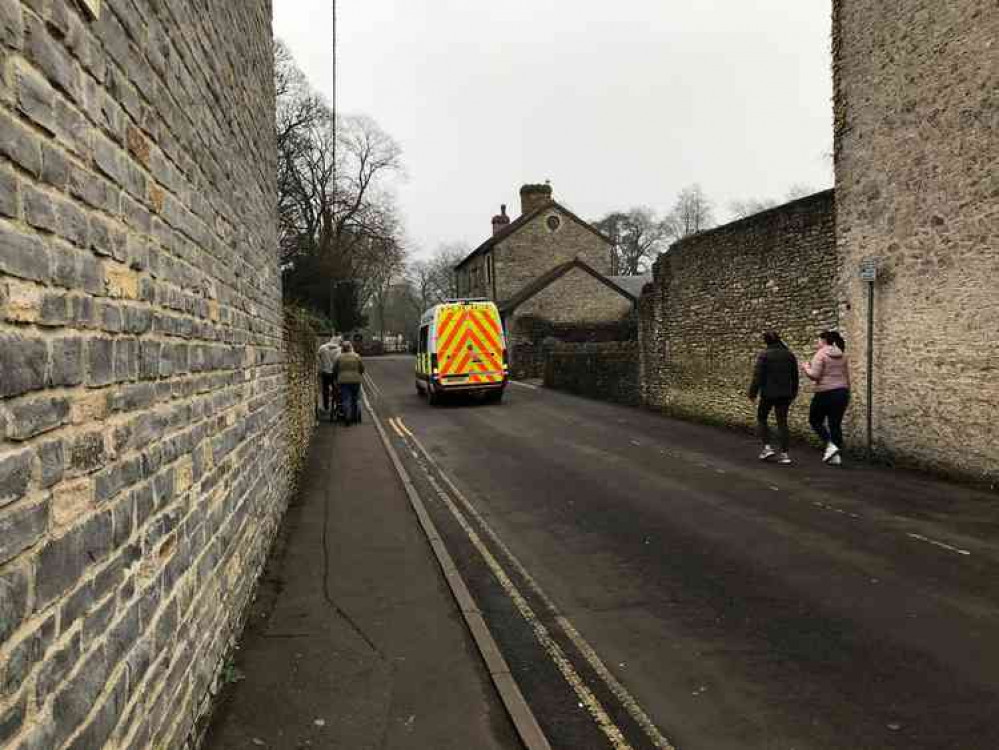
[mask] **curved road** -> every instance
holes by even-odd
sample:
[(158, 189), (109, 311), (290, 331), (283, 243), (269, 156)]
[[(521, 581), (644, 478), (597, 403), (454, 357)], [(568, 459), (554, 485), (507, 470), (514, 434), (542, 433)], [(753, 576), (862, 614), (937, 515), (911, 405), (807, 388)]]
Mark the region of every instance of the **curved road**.
[(369, 359), (366, 391), (437, 524), (517, 681), (554, 748), (679, 748), (683, 750), (830, 750), (834, 748), (991, 750), (999, 746), (999, 510), (996, 496), (889, 470), (825, 467), (810, 449), (798, 447), (792, 468), (756, 462), (756, 444), (747, 436), (663, 418), (654, 414), (513, 383), (500, 406), (463, 401), (432, 408), (413, 391), (412, 358)]

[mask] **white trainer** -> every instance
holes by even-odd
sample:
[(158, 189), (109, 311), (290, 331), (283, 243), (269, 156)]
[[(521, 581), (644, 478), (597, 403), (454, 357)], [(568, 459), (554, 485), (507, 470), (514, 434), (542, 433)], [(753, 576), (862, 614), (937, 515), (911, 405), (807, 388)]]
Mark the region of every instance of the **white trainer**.
[(776, 453), (771, 446), (765, 445), (763, 449), (759, 455), (759, 460), (764, 461), (776, 455)]
[(792, 461), (788, 453), (780, 453), (777, 463), (783, 465), (788, 465), (792, 463)]
[(828, 464), (832, 466), (840, 466), (842, 463), (842, 459), (840, 454), (836, 454), (829, 459)]
[(827, 463), (835, 456), (839, 455), (840, 449), (836, 445), (830, 442), (827, 445), (824, 452), (822, 461)]

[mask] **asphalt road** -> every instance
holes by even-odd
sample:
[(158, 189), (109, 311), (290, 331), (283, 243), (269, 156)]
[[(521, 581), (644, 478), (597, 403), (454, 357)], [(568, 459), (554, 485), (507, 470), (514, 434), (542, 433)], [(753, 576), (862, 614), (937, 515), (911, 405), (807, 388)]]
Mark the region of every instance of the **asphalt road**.
[(411, 358), (368, 359), (368, 394), (415, 482), (526, 698), (554, 748), (677, 748), (681, 750), (992, 749), (999, 747), (999, 507), (995, 496), (891, 470), (822, 465), (816, 452), (800, 445), (791, 468), (759, 463), (751, 437), (514, 383), (501, 406), (464, 400), (433, 408), (415, 394)]

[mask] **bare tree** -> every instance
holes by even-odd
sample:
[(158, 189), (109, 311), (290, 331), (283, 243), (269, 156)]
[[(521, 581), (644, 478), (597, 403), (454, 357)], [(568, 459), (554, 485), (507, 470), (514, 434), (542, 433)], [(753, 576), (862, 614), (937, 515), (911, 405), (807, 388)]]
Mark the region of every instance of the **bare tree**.
[(613, 212), (593, 224), (612, 241), (612, 267), (611, 271), (613, 275), (638, 275), (644, 273), (663, 246), (670, 232), (665, 223), (657, 219), (652, 209), (645, 207), (637, 207), (624, 211)]
[(470, 248), (465, 243), (446, 243), (439, 246), (430, 258), (417, 260), (411, 263), (409, 276), (422, 311), (444, 301), (458, 296), (455, 269), (455, 265), (468, 255)]
[(714, 225), (713, 207), (711, 202), (705, 195), (700, 185), (695, 183), (682, 189), (672, 208), (663, 221), (669, 236), (677, 240), (707, 229)]
[(778, 201), (767, 198), (753, 198), (755, 199), (737, 200), (730, 202), (729, 209), (733, 219), (741, 219), (761, 212), (778, 205)]
[(816, 191), (811, 186), (801, 183), (794, 183), (788, 188), (783, 201), (770, 198), (757, 198), (732, 201), (728, 206), (733, 219), (741, 219), (774, 207), (784, 202), (789, 202), (812, 194)]
[[(333, 310), (337, 284), (349, 284), (352, 312), (339, 311), (338, 326), (353, 327), (360, 323), (361, 314), (387, 268), (395, 268), (402, 262), (401, 221), (390, 187), (392, 179), (402, 174), (401, 148), (367, 116), (337, 117), (311, 88), (285, 46), (275, 43), (276, 130), (279, 152), (278, 198), (286, 294), (322, 311)], [(337, 305), (345, 298), (340, 294)]]

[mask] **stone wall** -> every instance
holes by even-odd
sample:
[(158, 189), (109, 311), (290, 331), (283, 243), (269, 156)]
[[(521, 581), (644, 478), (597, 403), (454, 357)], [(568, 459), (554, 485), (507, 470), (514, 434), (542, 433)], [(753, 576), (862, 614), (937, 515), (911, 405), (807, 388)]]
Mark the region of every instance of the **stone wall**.
[[(874, 433), (876, 449), (885, 457), (995, 482), (999, 479), (999, 394), (994, 339), (999, 326), (999, 117), (999, 67), (996, 63), (999, 16), (994, 3), (985, 0), (917, 1), (834, 0), (835, 141), (838, 249), (842, 259), (842, 296), (852, 301), (842, 320), (845, 331), (856, 344), (852, 352), (855, 382), (866, 383), (866, 292), (857, 272), (864, 257), (880, 258), (880, 278), (876, 288), (874, 384)], [(857, 387), (849, 436), (862, 440), (865, 390)]]
[[(749, 426), (755, 421), (755, 410), (746, 397), (756, 353), (762, 348), (761, 332), (777, 329), (800, 358), (811, 355), (818, 332), (826, 328), (835, 328), (838, 320), (837, 277), (838, 270), (834, 238), (834, 192), (825, 191), (677, 242), (654, 265), (654, 281), (641, 297), (639, 313), (639, 346), (642, 402), (652, 408), (702, 421)], [(807, 400), (803, 394), (792, 414), (792, 423), (797, 432), (807, 432)]]
[(543, 318), (527, 315), (518, 315), (507, 321), (507, 341), (511, 377), (518, 379), (544, 378), (546, 360), (550, 349), (558, 342), (571, 343), (632, 341), (637, 340), (637, 323), (634, 315), (614, 321), (587, 324), (559, 323)]
[(637, 342), (632, 341), (593, 343), (556, 343), (546, 348), (544, 374), (544, 386), (594, 398), (630, 405), (640, 404), (639, 374)]
[(180, 749), (195, 732), (287, 502), (307, 425), (297, 417), (306, 396), (288, 397), (305, 362), (305, 349), (285, 341), (277, 258), (270, 1), (143, 2), (104, 0), (98, 19), (84, 16), (84, 4), (59, 0), (0, 0), (0, 514), (0, 746), (14, 750)]

